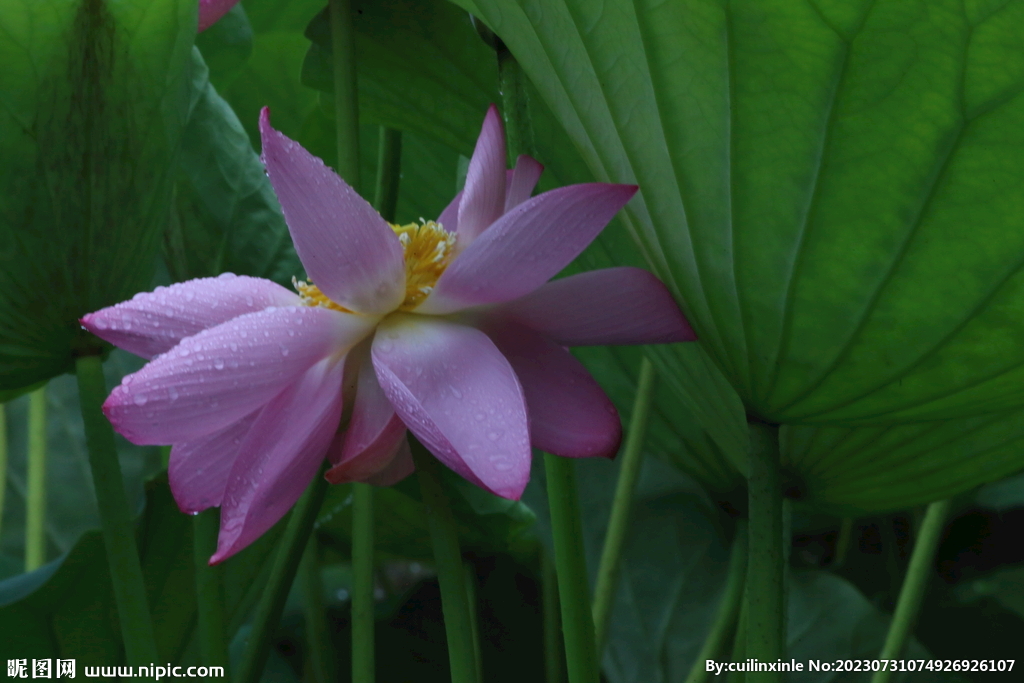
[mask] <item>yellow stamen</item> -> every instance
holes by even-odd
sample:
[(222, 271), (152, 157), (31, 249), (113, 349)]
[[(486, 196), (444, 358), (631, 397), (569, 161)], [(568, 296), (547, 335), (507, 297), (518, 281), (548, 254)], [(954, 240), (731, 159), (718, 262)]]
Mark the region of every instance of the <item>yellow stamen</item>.
[(346, 313), (352, 313), (354, 312), (334, 302), (321, 292), (318, 287), (313, 284), (299, 281), (294, 276), (292, 279), (293, 286), (299, 294), (304, 305), (312, 307), (322, 307)]
[(433, 221), (425, 221), (421, 220), (420, 224), (412, 223), (402, 226), (391, 224), (392, 229), (396, 232), (403, 247), (406, 270), (406, 297), (398, 309), (405, 311), (413, 310), (430, 294), (439, 278), (451, 262), (457, 235), (448, 232), (440, 225)]
[[(401, 225), (389, 224), (398, 236), (403, 249), (406, 273), (406, 295), (398, 310), (411, 311), (426, 299), (453, 258), (456, 235), (448, 232), (437, 222), (420, 219), (420, 223)], [(347, 313), (354, 312), (334, 302), (321, 292), (314, 284), (292, 278), (292, 282), (304, 305), (314, 307), (322, 307)]]

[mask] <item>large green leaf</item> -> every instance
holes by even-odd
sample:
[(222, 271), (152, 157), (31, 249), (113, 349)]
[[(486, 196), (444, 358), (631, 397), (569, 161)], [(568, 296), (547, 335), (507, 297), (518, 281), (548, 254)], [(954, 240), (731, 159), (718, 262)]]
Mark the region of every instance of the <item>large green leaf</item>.
[(480, 0), (468, 3), (509, 45), (598, 178), (640, 183), (642, 194), (629, 209), (644, 256), (684, 303), (705, 347), (743, 398), (749, 411), (774, 422), (861, 423), (948, 417), (1013, 408), (1023, 404), (1024, 336), (1018, 312), (1024, 300), (1019, 274), (1024, 254), (1024, 126), (1023, 2), (765, 0), (732, 2)]
[(194, 0), (14, 0), (0, 4), (0, 62), (4, 65), (0, 79), (0, 253), (0, 389), (18, 389), (69, 370), (81, 331), (77, 320), (86, 313), (127, 298), (148, 286), (154, 272), (156, 248), (168, 218), (174, 162), (186, 112), (188, 56), (197, 21)]
[(287, 285), (293, 276), (301, 275), (302, 267), (296, 255), (278, 202), (258, 156), (252, 148), (249, 137), (232, 109), (218, 94), (207, 78), (207, 70), (198, 50), (193, 50), (193, 86), (199, 96), (187, 123), (181, 159), (181, 176), (177, 188), (177, 214), (167, 239), (168, 261), (173, 279), (182, 280), (231, 272), (266, 278)]

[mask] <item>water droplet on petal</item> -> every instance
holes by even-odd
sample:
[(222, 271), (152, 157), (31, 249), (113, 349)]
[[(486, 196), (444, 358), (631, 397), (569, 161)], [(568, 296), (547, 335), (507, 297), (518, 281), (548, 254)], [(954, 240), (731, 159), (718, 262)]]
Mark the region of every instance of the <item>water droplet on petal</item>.
[(215, 369), (220, 370), (224, 368), (224, 361), (221, 359), (217, 359), (214, 361), (214, 365)]
[(233, 352), (237, 352), (238, 348), (237, 344), (235, 342), (231, 342), (229, 345), (230, 350)]
[(146, 404), (148, 400), (144, 394), (139, 393), (134, 396), (133, 400), (135, 405), (142, 406)]
[(170, 400), (174, 401), (179, 397), (179, 393), (178, 392), (174, 387), (170, 387), (168, 392)]
[(498, 440), (502, 436), (503, 432), (499, 431), (492, 431), (487, 432), (487, 438), (493, 442)]

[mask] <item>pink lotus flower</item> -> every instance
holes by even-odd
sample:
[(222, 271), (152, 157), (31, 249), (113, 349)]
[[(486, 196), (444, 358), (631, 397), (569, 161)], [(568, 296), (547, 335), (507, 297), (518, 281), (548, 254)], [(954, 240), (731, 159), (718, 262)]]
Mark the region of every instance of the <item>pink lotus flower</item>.
[(107, 341), (153, 361), (121, 382), (104, 404), (105, 413), (118, 431), (137, 444), (173, 444), (169, 469), (171, 488), (181, 509), (189, 513), (220, 505), (223, 517), (215, 563), (247, 546), (285, 514), (309, 483), (326, 455), (331, 461), (328, 480), (390, 484), (413, 471), (406, 436), (407, 428), (443, 463), (473, 483), (506, 498), (519, 499), (529, 479), (532, 446), (566, 457), (613, 456), (621, 438), (620, 418), (601, 388), (565, 347), (574, 345), (678, 342), (696, 338), (663, 284), (644, 270), (616, 267), (547, 282), (589, 244), (636, 191), (636, 186), (587, 184), (562, 188), (529, 198), (543, 168), (525, 155), (507, 173), (503, 131), (495, 108), (490, 108), (470, 164), (465, 187), (435, 222), (392, 227), (321, 161), (271, 127), (267, 110), (260, 117), (263, 158), (302, 262), (316, 284), (296, 283), (298, 295), (267, 280), (227, 275), (176, 284), (86, 316), (81, 324)]
[(204, 31), (215, 23), (236, 4), (239, 0), (199, 0), (199, 15), (198, 32)]

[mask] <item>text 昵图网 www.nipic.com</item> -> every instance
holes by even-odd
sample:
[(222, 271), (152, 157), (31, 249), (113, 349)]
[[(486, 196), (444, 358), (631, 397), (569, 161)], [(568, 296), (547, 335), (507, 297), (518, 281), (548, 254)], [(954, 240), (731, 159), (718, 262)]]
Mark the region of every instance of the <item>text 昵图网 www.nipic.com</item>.
[[(173, 666), (169, 663), (165, 665), (152, 664), (148, 666), (92, 666), (84, 665), (80, 668), (85, 677), (96, 678), (138, 678), (158, 680), (165, 678), (225, 678), (225, 671), (223, 667), (188, 666)], [(75, 678), (78, 667), (75, 659), (10, 659), (8, 663), (8, 678)]]

